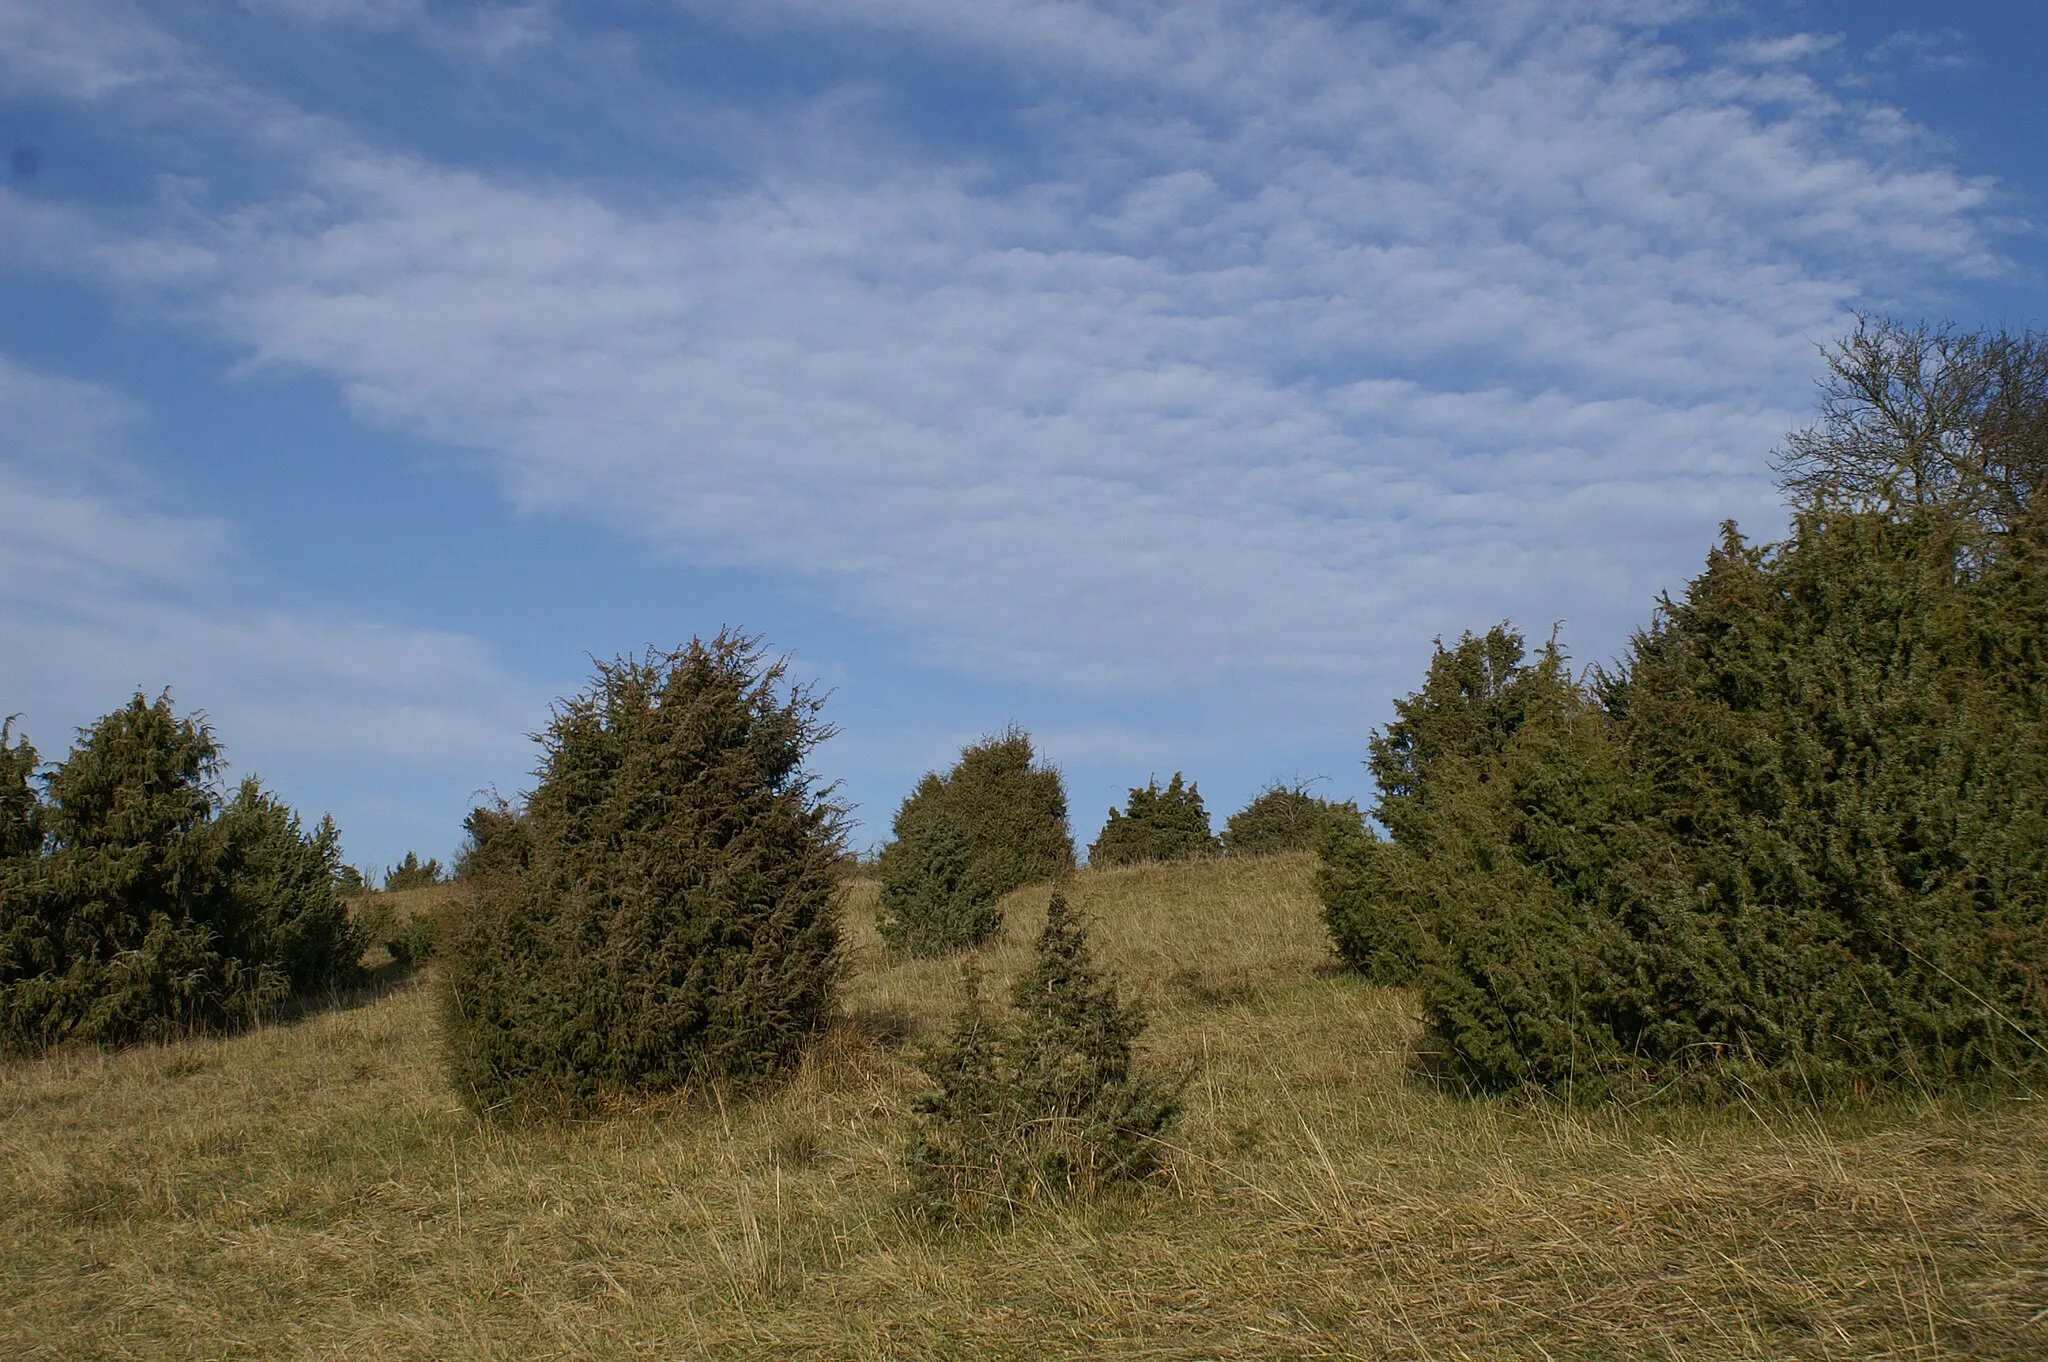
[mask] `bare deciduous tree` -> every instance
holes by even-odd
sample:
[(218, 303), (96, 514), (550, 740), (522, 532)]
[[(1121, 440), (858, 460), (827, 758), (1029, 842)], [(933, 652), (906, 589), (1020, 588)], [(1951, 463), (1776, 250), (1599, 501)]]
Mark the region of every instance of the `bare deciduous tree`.
[(2040, 520), (2040, 493), (2048, 479), (2048, 339), (2034, 333), (1962, 332), (1863, 316), (1853, 333), (1824, 353), (1830, 371), (1822, 381), (1821, 421), (1791, 437), (1774, 462), (1784, 488), (1801, 500), (1867, 509), (1939, 505), (1977, 520), (1993, 531), (2012, 532)]

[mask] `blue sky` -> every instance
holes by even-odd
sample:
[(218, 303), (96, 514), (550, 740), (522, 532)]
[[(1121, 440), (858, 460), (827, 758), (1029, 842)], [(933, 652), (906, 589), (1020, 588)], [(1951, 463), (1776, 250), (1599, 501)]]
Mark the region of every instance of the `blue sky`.
[(1185, 769), (1220, 818), (1276, 777), (1366, 800), (1365, 739), (1418, 680), (1433, 638), (1507, 619), (1603, 661), (1696, 569), (1721, 519), (1768, 538), (1784, 525), (1767, 458), (1812, 409), (1817, 350), (1859, 311), (2020, 329), (2048, 321), (2043, 6), (1877, 3), (1086, 4), (1063, 0), (780, 0), (444, 6), (420, 0), (6, 0), (0, 16), (0, 700), (49, 757), (139, 686), (211, 716), (237, 774), (255, 772), (309, 814), (332, 810), (356, 863), (452, 852), (477, 791), (523, 789), (550, 699), (582, 686), (590, 660), (741, 625), (826, 689), (841, 735), (816, 754), (875, 841), (919, 773), (1014, 720), (1064, 769), (1083, 843), (1130, 784)]

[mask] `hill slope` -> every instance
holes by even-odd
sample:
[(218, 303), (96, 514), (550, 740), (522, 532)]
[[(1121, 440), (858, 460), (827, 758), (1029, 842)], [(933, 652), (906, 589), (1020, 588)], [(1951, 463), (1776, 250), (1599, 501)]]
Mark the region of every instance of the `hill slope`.
[[(1012, 1233), (936, 1232), (905, 1211), (895, 1158), (915, 1080), (900, 1047), (946, 1022), (959, 991), (954, 963), (890, 964), (872, 933), (873, 884), (852, 886), (845, 1015), (794, 1082), (758, 1097), (715, 1097), (564, 1127), (508, 1131), (476, 1125), (442, 1085), (431, 990), (414, 980), (286, 1027), (115, 1055), (63, 1054), (0, 1069), (0, 1356), (332, 1356), (1355, 1357), (2048, 1356), (2048, 1121), (2031, 1102), (1881, 1100), (1853, 1111), (1596, 1109), (1447, 1095), (1412, 1077), (1420, 1036), (1409, 999), (1336, 972), (1310, 889), (1312, 861), (1284, 857), (1081, 873), (1070, 895), (1097, 920), (1097, 949), (1153, 1007), (1152, 1053), (1195, 1068), (1187, 1116), (1160, 1184), (1102, 1205), (1037, 1215)], [(996, 977), (1020, 967), (1045, 906), (1043, 887), (1011, 896), (1006, 936), (983, 959)]]

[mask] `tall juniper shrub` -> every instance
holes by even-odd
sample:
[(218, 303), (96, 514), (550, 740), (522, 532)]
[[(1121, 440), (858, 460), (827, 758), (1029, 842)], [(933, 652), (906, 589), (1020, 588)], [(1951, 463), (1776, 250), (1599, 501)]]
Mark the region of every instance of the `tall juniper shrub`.
[(1220, 839), (1224, 854), (1236, 857), (1270, 855), (1293, 851), (1319, 851), (1333, 837), (1343, 838), (1363, 831), (1363, 815), (1352, 801), (1335, 802), (1312, 794), (1304, 784), (1275, 784), (1262, 791), (1243, 808), (1230, 816)]
[(1002, 918), (996, 901), (1016, 887), (1069, 873), (1075, 861), (1062, 780), (1057, 769), (1037, 763), (1028, 733), (1014, 726), (967, 748), (946, 776), (928, 773), (898, 811), (878, 867), (883, 886), (877, 927), (892, 949), (924, 957), (983, 943), (1000, 929)]
[(538, 783), (511, 824), (479, 819), (471, 834), (489, 830), (465, 864), (474, 902), (443, 974), (452, 1077), (464, 1100), (489, 1112), (577, 1109), (614, 1095), (771, 1074), (794, 1060), (825, 1018), (834, 982), (841, 811), (803, 765), (810, 751), (830, 733), (808, 688), (784, 686), (785, 665), (767, 660), (757, 640), (728, 632), (679, 650), (601, 664), (589, 690), (558, 705), (544, 735)]
[(1147, 786), (1131, 788), (1125, 810), (1110, 809), (1106, 824), (1089, 850), (1090, 865), (1101, 867), (1145, 862), (1196, 859), (1216, 855), (1220, 849), (1196, 784), (1186, 783), (1177, 771), (1163, 790), (1154, 778)]
[(402, 862), (389, 869), (384, 878), (384, 889), (390, 892), (433, 887), (445, 882), (446, 876), (438, 860), (431, 858), (422, 862), (414, 851), (408, 850)]
[(33, 784), (39, 765), (39, 754), (24, 736), (17, 739), (13, 732), (13, 717), (0, 721), (0, 863), (30, 858), (40, 853), (43, 841), (42, 807)]
[(2048, 507), (2048, 348), (2034, 337), (1961, 338), (1868, 325), (1835, 352), (1824, 425), (1794, 439), (1784, 467), (1799, 502), (1791, 536), (1778, 546), (1750, 546), (1730, 527), (1682, 598), (1666, 600), (1615, 671), (1575, 681), (1552, 648), (1531, 664), (1508, 630), (1443, 651), (1372, 750), (1388, 842), (1361, 832), (1328, 859), (1320, 884), (1334, 936), (1347, 959), (1388, 982), (1414, 982), (1456, 1068), (1481, 1086), (1615, 1087), (1741, 1081), (1812, 1089), (1890, 1079), (1925, 1087), (2040, 1068), (2048, 1047), (2048, 787)]
[(477, 806), (464, 818), (465, 837), (456, 859), (454, 874), (458, 881), (470, 881), (495, 872), (517, 870), (525, 865), (529, 844), (523, 812), (501, 797), (494, 797), (490, 803)]
[(282, 974), (290, 991), (303, 995), (349, 980), (356, 972), (366, 941), (352, 928), (347, 906), (339, 892), (340, 835), (331, 817), (325, 815), (310, 833), (304, 829), (299, 815), (253, 779), (245, 779), (219, 814), (230, 893), (253, 908), (253, 934), (257, 953)]
[(1158, 1167), (1161, 1137), (1179, 1115), (1180, 1084), (1141, 1065), (1132, 1049), (1146, 1022), (1138, 1008), (1120, 1001), (1115, 983), (1101, 977), (1092, 961), (1085, 928), (1062, 894), (1054, 893), (1032, 966), (1012, 990), (1008, 1016), (989, 1009), (971, 972), (968, 1005), (952, 1032), (916, 1061), (931, 1086), (919, 1099), (907, 1162), (916, 1196), (927, 1209), (945, 1218), (976, 1220), (1009, 1218), (1030, 1204), (1088, 1194), (1109, 1185), (1141, 1179)]
[(973, 845), (961, 820), (951, 811), (940, 778), (929, 774), (901, 808), (893, 824), (894, 839), (883, 849), (879, 867), (882, 886), (876, 926), (883, 940), (892, 950), (914, 956), (929, 957), (985, 943), (999, 931), (1003, 920), (996, 881), (974, 858)]
[(175, 715), (167, 693), (152, 701), (140, 695), (84, 732), (68, 758), (47, 775), (41, 799), (26, 787), (35, 759), (25, 743), (9, 748), (0, 777), (0, 810), (9, 854), (0, 858), (0, 1043), (19, 1048), (70, 1042), (117, 1044), (249, 1023), (291, 997), (352, 981), (362, 949), (337, 894), (338, 838), (330, 820), (306, 834), (295, 814), (251, 780), (226, 800), (219, 789), (220, 754), (211, 729), (200, 719)]

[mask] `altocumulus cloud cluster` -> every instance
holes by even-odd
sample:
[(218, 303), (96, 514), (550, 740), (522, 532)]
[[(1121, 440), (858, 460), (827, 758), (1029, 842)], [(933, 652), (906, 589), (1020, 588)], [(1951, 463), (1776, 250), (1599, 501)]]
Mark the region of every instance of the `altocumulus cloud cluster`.
[[(138, 196), (64, 195), (50, 174), (0, 187), (0, 223), (23, 269), (89, 282), (139, 316), (228, 348), (245, 374), (310, 376), (332, 386), (364, 428), (463, 450), (517, 512), (577, 515), (694, 563), (797, 575), (878, 638), (873, 664), (1035, 686), (1044, 746), (1082, 779), (1077, 806), (1092, 809), (1091, 762), (1200, 750), (1249, 779), (1276, 773), (1251, 746), (1356, 750), (1389, 696), (1411, 684), (1430, 636), (1514, 616), (1539, 633), (1563, 615), (1583, 651), (1610, 650), (1690, 570), (1723, 517), (1772, 533), (1782, 521), (1765, 456), (1809, 406), (1815, 349), (1856, 309), (1938, 311), (1943, 288), (2004, 269), (1989, 223), (1997, 187), (1948, 162), (1908, 120), (1815, 68), (1827, 44), (1796, 34), (1691, 40), (1683, 5), (1500, 1), (1456, 6), (782, 0), (627, 9), (268, 0), (222, 31), (183, 8), (26, 0), (0, 18), (5, 83), (103, 135), (141, 138), (174, 121), (183, 159)], [(225, 604), (204, 575), (233, 554), (233, 527), (155, 513), (119, 473), (120, 431), (69, 428), (6, 446), (10, 499), (3, 626), (74, 677), (173, 675), (221, 714), (314, 701), (339, 745), (510, 778), (541, 687), (493, 662), (493, 640)], [(119, 412), (121, 374), (51, 372), (16, 354), (0, 403)], [(259, 57), (290, 43), (386, 55), (393, 86), (273, 74)], [(934, 732), (854, 773), (854, 794), (883, 807), (960, 735)], [(1197, 696), (1188, 731), (1137, 733), (1147, 695)], [(402, 72), (452, 72), (462, 117), (446, 121)], [(253, 721), (259, 752), (293, 728)], [(94, 560), (111, 538), (135, 561)], [(0, 683), (38, 686), (11, 660)]]

